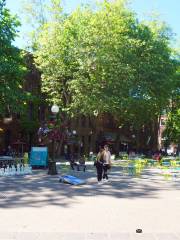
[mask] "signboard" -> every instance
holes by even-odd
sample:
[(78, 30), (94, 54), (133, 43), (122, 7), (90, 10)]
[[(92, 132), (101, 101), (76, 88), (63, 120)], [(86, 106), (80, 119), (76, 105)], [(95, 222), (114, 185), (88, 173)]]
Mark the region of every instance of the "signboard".
[(48, 151), (47, 147), (33, 147), (31, 148), (30, 159), (30, 165), (33, 166), (47, 166), (48, 162), (47, 164), (48, 160)]

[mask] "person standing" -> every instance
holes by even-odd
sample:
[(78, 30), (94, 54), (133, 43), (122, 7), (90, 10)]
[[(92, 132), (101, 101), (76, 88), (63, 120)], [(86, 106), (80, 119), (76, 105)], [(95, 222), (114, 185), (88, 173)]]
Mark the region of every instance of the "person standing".
[(101, 183), (102, 179), (103, 167), (103, 156), (104, 150), (101, 146), (100, 149), (97, 155), (96, 163), (95, 164), (97, 171), (97, 177), (98, 183)]
[(112, 168), (111, 167), (111, 154), (107, 145), (104, 146), (103, 157), (103, 179), (107, 181), (108, 181), (108, 169)]
[(64, 156), (65, 160), (68, 160), (68, 147), (65, 143), (64, 148)]

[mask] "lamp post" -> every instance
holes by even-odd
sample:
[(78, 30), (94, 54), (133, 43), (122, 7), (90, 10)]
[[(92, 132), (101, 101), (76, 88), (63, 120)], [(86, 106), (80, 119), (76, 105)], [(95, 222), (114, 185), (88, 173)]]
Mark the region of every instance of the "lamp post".
[[(53, 136), (52, 141), (52, 154), (51, 158), (49, 162), (48, 174), (51, 175), (56, 175), (57, 173), (56, 165), (55, 156), (55, 140)], [(56, 116), (59, 111), (59, 107), (57, 105), (53, 105), (51, 108), (52, 115), (53, 113), (55, 116), (56, 118)]]
[(76, 130), (73, 130), (72, 133), (74, 135), (78, 134), (77, 133)]

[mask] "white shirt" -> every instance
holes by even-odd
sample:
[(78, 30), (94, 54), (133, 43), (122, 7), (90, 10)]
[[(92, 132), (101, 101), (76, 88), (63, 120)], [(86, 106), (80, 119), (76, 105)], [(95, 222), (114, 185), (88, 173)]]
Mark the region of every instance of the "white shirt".
[(104, 154), (103, 159), (105, 162), (105, 164), (111, 164), (111, 155), (110, 151), (106, 151), (105, 149), (103, 156)]

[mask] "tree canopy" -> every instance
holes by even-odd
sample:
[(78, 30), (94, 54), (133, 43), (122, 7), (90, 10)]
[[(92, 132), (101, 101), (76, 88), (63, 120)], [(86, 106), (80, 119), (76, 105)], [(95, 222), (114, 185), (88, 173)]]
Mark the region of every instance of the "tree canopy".
[(22, 92), (23, 78), (25, 70), (23, 59), (23, 54), (20, 50), (13, 46), (13, 41), (18, 31), (17, 29), (20, 24), (16, 16), (12, 16), (9, 10), (5, 6), (5, 0), (0, 0), (0, 57), (0, 99), (1, 97), (0, 104), (0, 114), (10, 114), (13, 112), (19, 112), (23, 105), (23, 102), (27, 96)]
[(178, 61), (178, 67), (175, 78), (175, 85), (176, 87), (172, 94), (171, 102), (168, 114), (168, 120), (167, 118), (166, 128), (164, 132), (164, 136), (167, 142), (172, 142), (178, 144), (178, 149), (180, 152), (180, 67), (179, 67), (180, 65)]
[[(105, 1), (94, 9), (88, 6), (78, 8), (68, 15), (63, 14), (61, 7), (53, 13), (55, 17), (41, 25), (38, 29), (37, 48), (35, 53), (37, 65), (42, 72), (42, 83), (43, 91), (47, 94), (49, 102), (56, 102), (66, 114), (77, 114), (81, 113), (88, 114), (107, 112), (132, 122), (132, 120), (138, 124), (147, 121), (160, 115), (161, 111), (169, 104), (169, 100), (174, 86), (174, 74), (176, 67), (172, 58), (170, 45), (171, 35), (165, 25), (160, 26), (157, 21), (153, 21), (146, 24), (138, 21), (134, 12), (130, 11), (125, 2), (118, 0), (113, 2)], [(57, 7), (61, 1), (56, 1)]]

